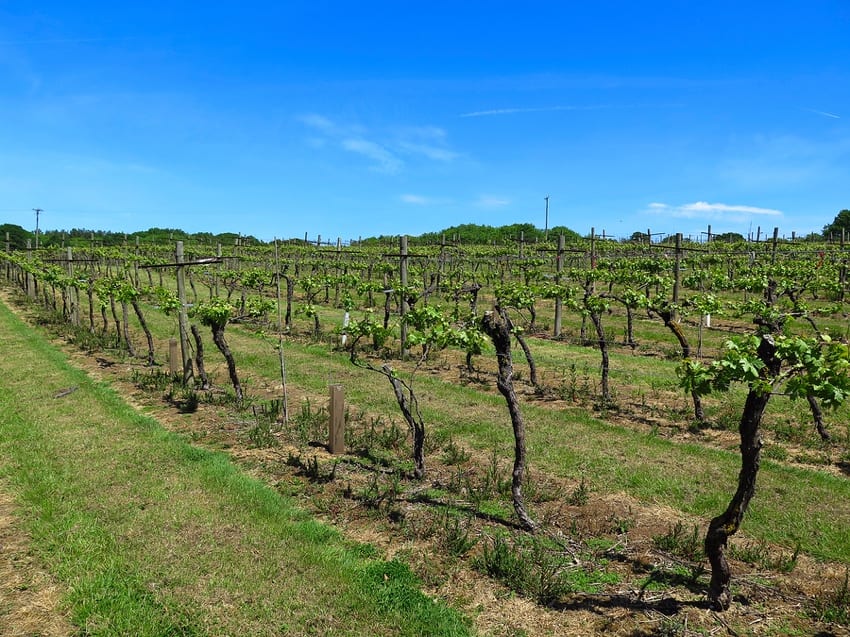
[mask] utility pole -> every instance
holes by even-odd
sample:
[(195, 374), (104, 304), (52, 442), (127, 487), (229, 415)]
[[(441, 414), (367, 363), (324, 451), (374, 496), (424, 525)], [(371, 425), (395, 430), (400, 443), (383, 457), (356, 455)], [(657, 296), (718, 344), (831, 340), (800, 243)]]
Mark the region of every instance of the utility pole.
[(548, 241), (548, 228), (549, 206), (549, 194), (544, 198), (545, 202), (545, 240)]
[(32, 209), (36, 214), (36, 218), (35, 241), (35, 248), (37, 252), (39, 245), (39, 219), (40, 213), (44, 210), (40, 208), (34, 208)]

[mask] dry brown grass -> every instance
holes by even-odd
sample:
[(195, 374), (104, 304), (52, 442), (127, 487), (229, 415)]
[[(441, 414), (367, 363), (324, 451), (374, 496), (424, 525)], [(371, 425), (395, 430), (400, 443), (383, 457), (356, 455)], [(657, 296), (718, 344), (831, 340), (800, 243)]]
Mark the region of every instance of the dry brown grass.
[(38, 635), (44, 637), (64, 637), (74, 634), (74, 629), (61, 605), (61, 599), (64, 593), (29, 550), (29, 538), (23, 530), (21, 521), (16, 517), (14, 502), (10, 496), (0, 490), (0, 637), (21, 637)]

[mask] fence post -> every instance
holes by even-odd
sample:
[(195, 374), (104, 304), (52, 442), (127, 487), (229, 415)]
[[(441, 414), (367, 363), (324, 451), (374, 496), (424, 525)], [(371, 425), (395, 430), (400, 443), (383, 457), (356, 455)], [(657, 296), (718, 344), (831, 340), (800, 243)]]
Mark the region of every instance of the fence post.
[(67, 272), (72, 282), (68, 289), (70, 320), (71, 324), (75, 326), (79, 326), (79, 295), (77, 286), (73, 282), (74, 272), (72, 246), (66, 247), (67, 257)]
[(340, 454), (345, 453), (344, 426), (344, 415), (345, 411), (344, 396), (344, 390), (342, 384), (331, 384), (330, 389), (328, 447), (330, 454)]
[(407, 331), (407, 326), (404, 320), (405, 315), (409, 309), (407, 301), (408, 267), (408, 239), (407, 235), (402, 235), (399, 240), (400, 248), (400, 280), (401, 288), (399, 310), (400, 308), (401, 326), (401, 355), (404, 360), (408, 355), (408, 351), (406, 347)]
[(177, 264), (177, 286), (178, 300), (180, 304), (178, 318), (179, 333), (183, 367), (183, 385), (187, 384), (189, 380), (193, 375), (193, 368), (188, 334), (189, 330), (188, 325), (188, 318), (186, 306), (185, 284), (184, 259), (184, 250), (182, 241), (177, 241), (175, 255)]
[(173, 377), (178, 373), (179, 369), (177, 362), (178, 358), (177, 338), (169, 338), (169, 367), (170, 375)]
[(682, 243), (682, 233), (677, 233), (675, 237), (675, 250), (674, 273), (673, 296), (673, 304), (678, 303), (681, 283), (681, 265)]
[[(36, 295), (35, 283), (35, 279), (29, 271), (26, 271), (25, 286), (28, 295), (31, 299), (35, 299)], [(31, 239), (27, 239), (27, 243), (26, 247), (27, 251), (27, 257), (28, 261), (32, 261), (33, 257), (32, 250), (32, 244)]]
[[(556, 260), (556, 273), (555, 280), (556, 284), (560, 284), (563, 265), (565, 246), (565, 236), (560, 234), (558, 240), (558, 244)], [(554, 337), (557, 338), (561, 336), (562, 324), (562, 299), (560, 294), (557, 294), (555, 300)]]

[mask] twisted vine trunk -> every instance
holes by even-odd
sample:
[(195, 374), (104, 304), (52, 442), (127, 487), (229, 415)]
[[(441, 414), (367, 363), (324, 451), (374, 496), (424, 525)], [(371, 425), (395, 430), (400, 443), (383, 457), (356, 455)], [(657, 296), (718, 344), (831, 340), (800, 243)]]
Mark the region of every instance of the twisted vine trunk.
[(155, 354), (154, 343), (152, 335), (140, 307), (138, 301), (134, 298), (131, 302), (133, 308), (145, 335), (148, 347), (148, 354), (147, 363), (149, 367), (155, 365)]
[(823, 415), (823, 412), (816, 398), (810, 393), (807, 397), (807, 401), (809, 405), (817, 431), (822, 441), (827, 441), (831, 440), (831, 437), (825, 426)]
[[(731, 575), (725, 551), (729, 537), (736, 533), (755, 491), (762, 445), (760, 426), (764, 411), (772, 394), (751, 386), (746, 399), (739, 427), (741, 443), (741, 468), (739, 473), (737, 490), (724, 513), (711, 520), (704, 542), (705, 552), (711, 566), (711, 577), (708, 593), (709, 602), (715, 610), (728, 610), (732, 600), (729, 584)], [(762, 371), (762, 379), (773, 379), (780, 373), (781, 361), (776, 355), (777, 347), (771, 334), (763, 334), (757, 352), (765, 367)]]
[[(682, 359), (688, 359), (691, 355), (691, 348), (679, 322), (675, 319), (672, 310), (664, 310), (659, 313), (666, 327), (673, 333), (680, 345), (682, 352)], [(691, 392), (694, 409), (694, 416), (697, 421), (701, 423), (705, 421), (705, 415), (700, 396), (695, 390)]]
[(386, 364), (381, 367), (381, 372), (387, 377), (391, 384), (398, 404), (413, 436), (414, 477), (421, 480), (425, 474), (424, 448), (425, 442), (425, 426), (419, 409), (417, 400), (411, 385), (406, 385), (394, 374), (392, 368)]
[(224, 337), (224, 333), (225, 329), (224, 325), (212, 325), (211, 328), (213, 340), (217, 347), (225, 358), (230, 379), (235, 391), (237, 403), (241, 405), (243, 401), (243, 393), (236, 369), (236, 365), (231, 351)]
[(136, 357), (136, 352), (130, 337), (129, 326), (129, 315), (128, 306), (126, 301), (121, 301), (122, 317), (122, 329), (123, 339), (126, 345), (128, 353), (132, 357)]
[(596, 331), (601, 357), (601, 401), (603, 406), (609, 406), (612, 402), (610, 390), (609, 379), (610, 365), (608, 344), (603, 327), (600, 313), (596, 311), (590, 311), (589, 315)]
[(205, 370), (204, 357), (204, 347), (200, 332), (196, 325), (192, 323), (190, 330), (194, 338), (196, 346), (195, 353), (195, 361), (198, 368), (199, 376), (201, 380), (201, 389), (206, 390), (210, 389), (211, 385)]
[(524, 529), (531, 531), (535, 531), (535, 524), (525, 509), (522, 491), (522, 483), (525, 471), (526, 461), (525, 426), (519, 407), (519, 402), (513, 384), (510, 323), (504, 311), (497, 307), (495, 312), (486, 312), (480, 323), (482, 331), (490, 337), (495, 347), (498, 365), (497, 388), (506, 400), (513, 428), (515, 445), (514, 452), (514, 463), (512, 475), (512, 497), (514, 509)]

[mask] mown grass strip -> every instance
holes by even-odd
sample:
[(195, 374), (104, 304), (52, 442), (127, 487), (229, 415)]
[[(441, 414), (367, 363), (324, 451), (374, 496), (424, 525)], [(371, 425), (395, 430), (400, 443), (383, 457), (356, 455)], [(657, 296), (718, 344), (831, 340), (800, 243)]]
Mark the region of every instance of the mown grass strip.
[[(67, 364), (63, 356), (0, 304), (0, 445), (0, 476), (12, 487), (32, 535), (34, 551), (67, 586), (72, 617), (86, 635), (263, 635), (298, 634), (369, 635), (467, 635), (468, 623), (457, 612), (422, 595), (414, 575), (402, 563), (373, 560), (374, 548), (346, 542), (336, 531), (309, 518), (273, 490), (241, 474), (224, 455), (193, 448), (149, 418), (137, 414), (112, 391)], [(78, 388), (60, 398), (53, 397), (70, 387)]]

